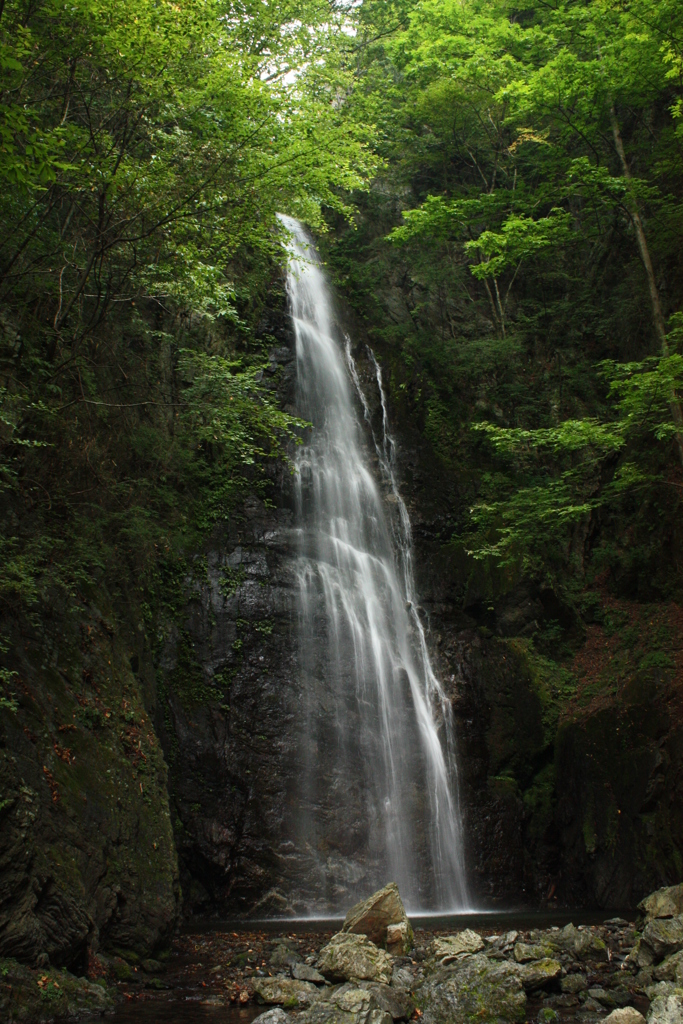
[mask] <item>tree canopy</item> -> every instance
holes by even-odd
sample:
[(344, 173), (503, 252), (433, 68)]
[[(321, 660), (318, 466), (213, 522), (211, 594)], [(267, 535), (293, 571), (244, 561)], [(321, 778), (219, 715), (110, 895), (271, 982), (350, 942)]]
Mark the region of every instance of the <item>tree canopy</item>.
[(18, 594), (32, 600), (45, 581), (91, 579), (107, 562), (109, 574), (122, 553), (145, 562), (145, 550), (173, 545), (170, 536), (227, 511), (248, 468), (281, 454), (293, 423), (259, 384), (266, 344), (254, 336), (260, 310), (281, 258), (281, 231), (275, 213), (286, 211), (317, 225), (323, 207), (347, 215), (352, 191), (363, 187), (376, 162), (363, 124), (345, 117), (336, 99), (350, 86), (340, 44), (347, 36), (347, 13), (324, 0), (130, 2), (5, 0), (0, 16), (0, 175), (0, 286), (1, 398), (0, 475), (4, 512), (0, 592), (8, 601)]

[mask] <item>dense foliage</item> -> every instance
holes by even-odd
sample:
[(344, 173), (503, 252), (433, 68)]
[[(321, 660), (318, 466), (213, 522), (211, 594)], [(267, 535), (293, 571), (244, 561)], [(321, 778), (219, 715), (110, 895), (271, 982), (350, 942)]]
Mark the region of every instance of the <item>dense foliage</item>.
[(354, 102), (358, 117), (376, 122), (378, 146), (386, 165), (366, 201), (355, 232), (341, 230), (329, 253), (339, 281), (366, 323), (370, 339), (393, 364), (394, 394), (403, 397), (402, 412), (427, 433), (441, 460), (458, 475), (447, 536), (476, 559), (493, 560), (518, 579), (519, 573), (563, 587), (571, 577), (612, 567), (630, 589), (655, 595), (677, 589), (675, 525), (681, 491), (679, 390), (683, 382), (681, 234), (683, 223), (683, 8), (669, 0), (571, 0), (522, 8), (512, 2), (426, 0), (362, 5)]
[(273, 339), (257, 325), (278, 288), (281, 238), (276, 212), (292, 212), (315, 226), (334, 225), (326, 249), (336, 279), (391, 368), (395, 408), (422, 431), (454, 480), (443, 541), (477, 561), (560, 587), (610, 567), (631, 593), (667, 594), (678, 589), (676, 520), (682, 484), (679, 390), (683, 384), (683, 10), (672, 0), (573, 0), (521, 9), (509, 0), (366, 0), (361, 4), (315, 0), (102, 3), (6, 0), (0, 14), (0, 172), (0, 480), (2, 513), (0, 595), (6, 609), (106, 579), (110, 592), (137, 587), (140, 601), (164, 559), (186, 554), (213, 523), (228, 515), (244, 488), (267, 488), (265, 468), (281, 457), (296, 425), (263, 384), (261, 369)]
[(7, 0), (0, 7), (0, 410), (0, 597), (6, 610), (63, 591), (104, 581), (109, 590), (144, 589), (165, 553), (188, 552), (196, 535), (227, 514), (244, 486), (258, 486), (264, 467), (280, 455), (294, 425), (259, 382), (270, 340), (256, 331), (267, 290), (278, 286), (282, 239), (275, 213), (285, 211), (317, 223), (322, 203), (344, 215), (346, 194), (362, 185), (373, 162), (360, 124), (342, 117), (335, 99), (349, 80), (337, 55), (347, 16), (324, 0), (171, 2), (78, 0), (67, 5), (50, 0)]

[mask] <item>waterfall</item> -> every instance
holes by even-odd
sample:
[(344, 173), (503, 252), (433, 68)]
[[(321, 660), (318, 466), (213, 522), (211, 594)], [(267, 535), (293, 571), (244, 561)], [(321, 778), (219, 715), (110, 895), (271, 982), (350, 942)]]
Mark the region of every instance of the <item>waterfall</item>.
[(328, 287), (310, 239), (297, 220), (281, 217), (289, 236), (288, 292), (296, 340), (297, 414), (312, 424), (295, 455), (296, 534), (301, 672), (298, 721), (301, 754), (292, 839), (297, 849), (306, 853), (307, 873), (299, 883), (313, 893), (308, 909), (336, 911), (390, 880), (396, 881), (410, 910), (462, 910), (468, 907), (458, 796), (451, 706), (432, 668), (414, 589), (410, 519), (399, 491), (380, 366), (370, 352), (382, 409), (381, 436), (373, 434), (369, 407), (360, 384), (348, 339), (337, 338)]

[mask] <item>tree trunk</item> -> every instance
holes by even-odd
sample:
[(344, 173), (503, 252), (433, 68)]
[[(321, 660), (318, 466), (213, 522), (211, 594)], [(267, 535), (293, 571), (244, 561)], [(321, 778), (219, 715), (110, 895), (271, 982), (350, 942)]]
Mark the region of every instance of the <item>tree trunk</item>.
[[(656, 280), (636, 197), (632, 189), (630, 168), (627, 161), (614, 106), (610, 105), (610, 117), (615, 146), (621, 162), (624, 176), (629, 190), (631, 202), (631, 216), (634, 224), (640, 256), (646, 272), (655, 327), (660, 342), (662, 357), (668, 357), (669, 351), (665, 322)], [(677, 394), (673, 389), (669, 397), (672, 416), (676, 431), (676, 438), (681, 462), (683, 466), (683, 414)]]

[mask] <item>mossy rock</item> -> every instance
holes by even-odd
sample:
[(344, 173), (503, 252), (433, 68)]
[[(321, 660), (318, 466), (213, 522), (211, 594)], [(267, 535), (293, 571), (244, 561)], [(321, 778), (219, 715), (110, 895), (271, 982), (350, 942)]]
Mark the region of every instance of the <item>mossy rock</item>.
[(11, 959), (0, 959), (0, 1019), (18, 1024), (41, 1024), (56, 1018), (102, 1014), (114, 1008), (114, 1000), (111, 993), (105, 985), (74, 976), (65, 970), (45, 969), (31, 969)]
[(470, 1024), (475, 1020), (480, 1024), (498, 1024), (501, 1020), (511, 1024), (524, 1021), (526, 1017), (526, 995), (521, 978), (521, 969), (518, 965), (505, 961), (492, 961), (484, 953), (465, 958), (454, 966), (441, 970), (422, 986), (419, 998), (423, 1011), (423, 1024)]

